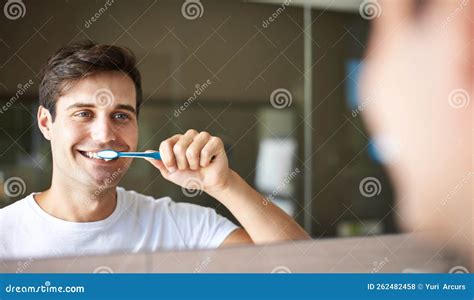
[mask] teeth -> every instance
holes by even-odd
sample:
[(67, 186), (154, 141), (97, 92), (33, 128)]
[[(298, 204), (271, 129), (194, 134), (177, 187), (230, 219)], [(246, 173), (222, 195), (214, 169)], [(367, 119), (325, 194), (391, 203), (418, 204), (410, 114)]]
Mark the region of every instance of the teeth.
[(86, 157), (96, 159), (102, 159), (98, 157), (97, 153), (93, 152), (82, 152)]

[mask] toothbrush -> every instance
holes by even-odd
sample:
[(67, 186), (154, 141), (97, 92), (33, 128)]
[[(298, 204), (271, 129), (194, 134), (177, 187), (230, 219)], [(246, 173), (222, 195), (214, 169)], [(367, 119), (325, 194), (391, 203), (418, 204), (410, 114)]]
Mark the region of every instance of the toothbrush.
[(103, 150), (96, 153), (97, 157), (106, 160), (110, 160), (122, 157), (143, 158), (152, 158), (154, 159), (161, 160), (161, 157), (159, 152), (120, 152), (112, 150)]

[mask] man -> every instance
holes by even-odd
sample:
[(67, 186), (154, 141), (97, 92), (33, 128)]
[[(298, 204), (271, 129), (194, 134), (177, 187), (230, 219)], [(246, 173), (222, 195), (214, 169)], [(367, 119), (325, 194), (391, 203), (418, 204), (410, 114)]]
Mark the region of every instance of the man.
[(131, 158), (121, 158), (108, 161), (92, 158), (94, 152), (105, 149), (120, 151), (136, 151), (138, 136), (137, 120), (142, 99), (141, 80), (133, 54), (128, 50), (120, 47), (96, 44), (88, 41), (69, 45), (61, 49), (49, 59), (43, 70), (39, 91), (38, 125), (44, 137), (50, 141), (53, 161), (53, 174), (50, 188), (40, 193), (34, 193), (0, 211), (0, 227), (2, 231), (0, 246), (0, 258), (20, 258), (106, 254), (116, 252), (134, 252), (170, 249), (213, 248), (225, 245), (248, 243), (266, 243), (278, 241), (309, 238), (299, 225), (275, 205), (268, 203), (237, 174), (230, 169), (222, 141), (206, 132), (191, 130), (164, 140), (159, 147), (162, 160), (148, 160), (168, 180), (181, 186), (201, 189), (225, 205), (244, 227), (239, 228), (213, 210), (188, 203), (175, 203), (168, 197), (158, 199), (116, 187), (130, 166)]
[(381, 17), (376, 19), (365, 61), (362, 89), (364, 96), (378, 94), (367, 106), (365, 117), (389, 170), (397, 190), (400, 223), (409, 231), (421, 231), (441, 248), (448, 246), (474, 267), (473, 196), (474, 169), (473, 164), (473, 143), (474, 57), (474, 2), (465, 0), (420, 1), (405, 0), (397, 1), (380, 1)]

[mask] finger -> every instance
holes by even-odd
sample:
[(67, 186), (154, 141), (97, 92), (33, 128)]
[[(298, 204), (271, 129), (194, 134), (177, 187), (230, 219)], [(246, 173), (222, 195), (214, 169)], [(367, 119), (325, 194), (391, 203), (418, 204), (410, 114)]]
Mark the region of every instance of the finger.
[[(164, 164), (163, 161), (151, 158), (144, 158), (160, 171), (161, 175), (166, 179), (169, 174), (168, 170)], [(146, 152), (155, 152), (157, 151), (150, 150), (144, 151)]]
[(210, 164), (213, 157), (225, 152), (224, 149), (224, 145), (221, 139), (216, 137), (211, 137), (207, 144), (204, 147), (201, 152), (200, 166), (205, 167), (209, 165)]
[(200, 162), (201, 152), (202, 150), (210, 139), (211, 139), (211, 135), (204, 131), (200, 133), (196, 136), (195, 136), (193, 141), (189, 146), (186, 151), (186, 155), (189, 165), (192, 170), (198, 170), (200, 166)]
[(186, 151), (188, 147), (193, 141), (194, 137), (198, 134), (196, 130), (191, 129), (186, 132), (176, 143), (173, 148), (173, 150), (175, 157), (176, 162), (179, 170), (184, 170), (188, 169), (189, 165), (187, 161), (186, 155)]
[(177, 166), (173, 150), (174, 145), (178, 141), (181, 136), (180, 134), (177, 134), (161, 143), (159, 148), (161, 159), (163, 163), (168, 170), (171, 173), (177, 170)]

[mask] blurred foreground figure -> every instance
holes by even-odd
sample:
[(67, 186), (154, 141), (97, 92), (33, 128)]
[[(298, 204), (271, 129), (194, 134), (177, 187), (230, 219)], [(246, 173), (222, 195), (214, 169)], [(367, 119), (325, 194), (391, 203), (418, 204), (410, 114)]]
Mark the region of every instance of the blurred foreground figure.
[(379, 150), (386, 164), (397, 191), (397, 206), (400, 226), (410, 231), (422, 231), (434, 241), (455, 250), (470, 262), (473, 272), (473, 194), (474, 170), (473, 166), (474, 44), (474, 1), (464, 0), (427, 1), (388, 0), (379, 2), (382, 15), (374, 21), (369, 47), (366, 55), (361, 85), (362, 91), (362, 101), (367, 101), (364, 117)]

